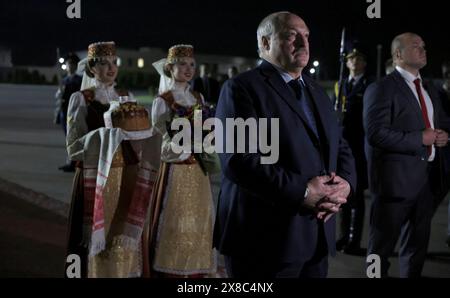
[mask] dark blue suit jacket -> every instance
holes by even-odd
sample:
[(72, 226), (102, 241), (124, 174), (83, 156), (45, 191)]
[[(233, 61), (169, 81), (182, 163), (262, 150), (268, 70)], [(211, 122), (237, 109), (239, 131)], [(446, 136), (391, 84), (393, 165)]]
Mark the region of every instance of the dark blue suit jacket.
[[(442, 173), (443, 169), (441, 149), (436, 148), (436, 155), (432, 167), (434, 172), (429, 172), (429, 164), (427, 160), (427, 149), (422, 143), (422, 132), (425, 128), (420, 106), (413, 92), (408, 86), (399, 72), (396, 70), (378, 82), (371, 84), (364, 95), (364, 126), (368, 145), (366, 151), (369, 168), (369, 185), (372, 193), (378, 197), (387, 200), (406, 200), (417, 197), (418, 193), (427, 181), (431, 182), (432, 189), (435, 194), (445, 192)], [(424, 87), (428, 92), (433, 103), (434, 113), (434, 127), (449, 131), (448, 119), (443, 113), (437, 92), (432, 85), (424, 82)], [(429, 180), (430, 175), (434, 178)]]
[[(216, 115), (224, 124), (226, 118), (279, 118), (279, 161), (271, 165), (260, 164), (260, 153), (221, 153), (222, 181), (214, 234), (214, 245), (224, 255), (268, 258), (281, 262), (295, 262), (309, 259), (314, 253), (316, 248), (319, 223), (311, 211), (301, 207), (307, 183), (312, 178), (326, 172), (335, 172), (348, 181), (354, 189), (356, 178), (353, 158), (347, 144), (341, 136), (341, 131), (330, 100), (322, 88), (309, 78), (303, 75), (303, 79), (312, 97), (317, 114), (316, 120), (322, 135), (320, 142), (314, 135), (308, 125), (306, 119), (292, 90), (284, 81), (276, 69), (265, 60), (260, 66), (227, 81), (222, 89), (217, 109)], [(335, 254), (335, 219), (333, 216), (324, 226), (329, 252)]]

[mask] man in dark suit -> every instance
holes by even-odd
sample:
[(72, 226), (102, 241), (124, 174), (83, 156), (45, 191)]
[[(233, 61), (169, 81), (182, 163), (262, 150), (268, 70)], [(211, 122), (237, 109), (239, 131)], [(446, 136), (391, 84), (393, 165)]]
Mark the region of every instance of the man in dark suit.
[(448, 127), (443, 127), (443, 116), (439, 98), (432, 85), (422, 81), (419, 71), (427, 64), (426, 53), (421, 37), (413, 33), (404, 33), (394, 38), (391, 48), (392, 57), (396, 66), (393, 72), (378, 82), (369, 86), (364, 97), (364, 126), (368, 143), (367, 153), (369, 165), (369, 184), (373, 197), (370, 221), (370, 229), (368, 254), (378, 254), (381, 259), (381, 273), (383, 277), (387, 276), (389, 264), (388, 258), (393, 252), (397, 241), (400, 236), (399, 260), (401, 277), (419, 277), (424, 264), (429, 238), (434, 199), (444, 193), (440, 148), (447, 145), (448, 135), (444, 128), (448, 131)]
[(217, 104), (219, 96), (220, 90), (220, 85), (218, 81), (212, 77), (212, 72), (209, 64), (204, 63), (200, 65), (200, 76), (193, 81), (192, 89), (202, 94), (207, 102), (213, 104)]
[[(272, 125), (268, 131), (279, 139), (279, 159), (273, 164), (261, 164), (262, 153), (220, 153), (222, 169), (222, 182), (214, 235), (214, 245), (224, 256), (229, 277), (244, 278), (304, 277), (326, 277), (328, 268), (328, 254), (335, 255), (335, 219), (333, 215), (346, 200), (351, 188), (355, 186), (355, 174), (354, 161), (348, 146), (341, 136), (336, 115), (333, 110), (331, 101), (320, 86), (302, 73), (309, 60), (309, 30), (302, 18), (288, 12), (279, 12), (267, 16), (260, 24), (257, 30), (259, 53), (264, 62), (254, 69), (243, 73), (227, 81), (222, 89), (216, 115), (224, 123), (231, 118), (253, 119), (260, 120), (264, 118), (279, 119), (279, 131)], [(247, 132), (246, 143), (252, 138)], [(227, 138), (225, 144), (234, 141)]]
[(357, 184), (356, 189), (347, 203), (342, 206), (341, 227), (341, 236), (336, 245), (336, 249), (345, 253), (358, 255), (365, 254), (360, 247), (364, 221), (365, 205), (364, 190), (368, 187), (367, 168), (364, 146), (364, 133), (362, 117), (363, 107), (363, 96), (367, 86), (374, 80), (365, 73), (367, 64), (366, 57), (362, 52), (355, 48), (346, 57), (346, 65), (349, 71), (349, 75), (345, 78), (343, 86), (341, 104), (342, 118), (343, 136), (348, 143), (352, 151), (355, 161), (357, 177)]

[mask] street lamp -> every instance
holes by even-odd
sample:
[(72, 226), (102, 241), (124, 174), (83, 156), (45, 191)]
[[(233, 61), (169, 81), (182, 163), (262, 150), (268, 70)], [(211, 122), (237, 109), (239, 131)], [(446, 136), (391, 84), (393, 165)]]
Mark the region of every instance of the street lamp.
[(315, 68), (312, 68), (308, 71), (312, 74), (315, 74), (316, 71)]
[(143, 68), (144, 66), (144, 59), (143, 58), (139, 58), (137, 64), (138, 64), (138, 68)]
[(59, 63), (63, 64), (65, 60), (63, 59), (65, 58), (60, 57), (62, 58), (59, 58), (58, 62), (59, 60)]
[(314, 66), (316, 70), (315, 69), (316, 74), (315, 75), (318, 80), (320, 80), (320, 64), (318, 60), (314, 60), (316, 61), (313, 61), (313, 66)]

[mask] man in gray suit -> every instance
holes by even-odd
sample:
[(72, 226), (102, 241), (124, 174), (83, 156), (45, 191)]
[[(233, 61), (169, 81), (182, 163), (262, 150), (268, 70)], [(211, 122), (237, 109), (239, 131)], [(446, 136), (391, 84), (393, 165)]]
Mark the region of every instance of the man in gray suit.
[(423, 81), (419, 72), (427, 63), (425, 46), (421, 37), (413, 33), (403, 33), (393, 39), (391, 49), (392, 56), (396, 66), (393, 72), (381, 80), (369, 86), (365, 94), (363, 118), (368, 145), (366, 154), (369, 168), (369, 184), (373, 199), (370, 220), (370, 228), (368, 254), (376, 254), (380, 256), (382, 278), (387, 276), (389, 265), (388, 258), (393, 252), (397, 241), (400, 236), (399, 260), (401, 277), (420, 277), (426, 255), (429, 240), (431, 219), (433, 212), (433, 200), (444, 193), (440, 148), (448, 144), (448, 123), (444, 117), (437, 94), (431, 85)]

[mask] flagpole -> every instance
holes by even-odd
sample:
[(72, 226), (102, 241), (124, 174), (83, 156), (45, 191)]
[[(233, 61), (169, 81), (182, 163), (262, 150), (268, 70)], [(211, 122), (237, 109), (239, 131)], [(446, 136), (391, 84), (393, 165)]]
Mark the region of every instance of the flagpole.
[(335, 103), (335, 110), (338, 114), (338, 116), (341, 120), (343, 110), (342, 109), (342, 99), (343, 87), (344, 79), (345, 57), (346, 56), (345, 49), (345, 35), (346, 31), (345, 27), (343, 27), (341, 36), (340, 49), (340, 55), (339, 53), (340, 61), (339, 79), (338, 84), (338, 92), (337, 97)]

